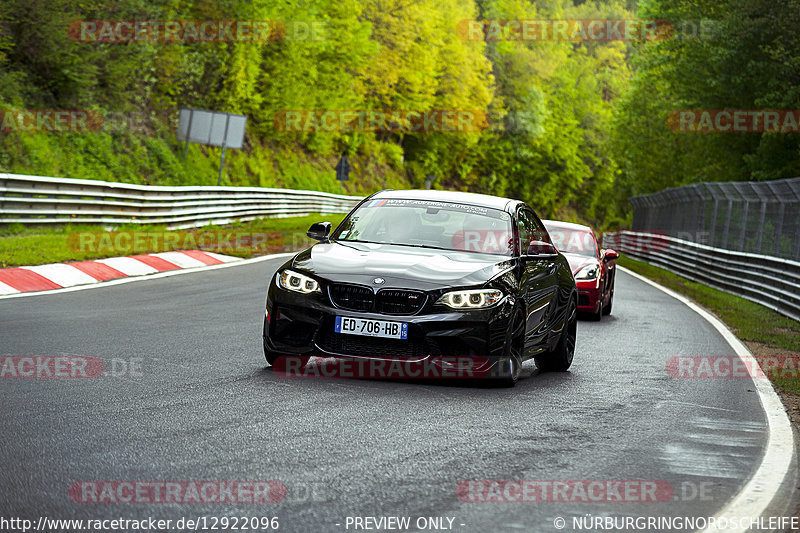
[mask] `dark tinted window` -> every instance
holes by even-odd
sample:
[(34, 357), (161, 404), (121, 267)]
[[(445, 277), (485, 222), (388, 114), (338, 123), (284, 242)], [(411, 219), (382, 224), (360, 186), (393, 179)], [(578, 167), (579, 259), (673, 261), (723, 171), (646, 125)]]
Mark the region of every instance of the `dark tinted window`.
[(481, 253), (511, 255), (513, 251), (511, 216), (504, 211), (477, 206), (435, 201), (391, 198), (371, 200), (361, 205), (331, 238), (338, 240), (382, 244), (391, 244)]
[(530, 210), (525, 208), (521, 208), (518, 215), (518, 221), (520, 240), (520, 253), (525, 254), (531, 242), (538, 241), (550, 243), (551, 241), (547, 231), (544, 226)]

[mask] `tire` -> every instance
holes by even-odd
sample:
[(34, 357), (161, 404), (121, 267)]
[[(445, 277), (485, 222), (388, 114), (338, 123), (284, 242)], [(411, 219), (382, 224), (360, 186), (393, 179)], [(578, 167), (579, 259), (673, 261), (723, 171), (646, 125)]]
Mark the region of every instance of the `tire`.
[(610, 295), (608, 304), (604, 307), (603, 306), (602, 314), (605, 315), (610, 315), (612, 311), (613, 301), (613, 287)]
[(596, 312), (593, 312), (589, 314), (589, 319), (592, 321), (598, 322), (602, 320), (603, 313), (602, 300), (598, 303), (598, 307)]
[(498, 362), (496, 366), (499, 373), (498, 377), (494, 378), (494, 386), (509, 388), (516, 386), (521, 370), (524, 345), (525, 326), (524, 315), (517, 313), (508, 332), (505, 347), (505, 352), (502, 358)]
[(545, 354), (535, 358), (536, 366), (543, 371), (549, 371), (562, 372), (567, 370), (571, 366), (574, 356), (577, 325), (577, 306), (575, 300), (571, 300), (568, 309), (566, 327), (564, 328), (554, 351)]

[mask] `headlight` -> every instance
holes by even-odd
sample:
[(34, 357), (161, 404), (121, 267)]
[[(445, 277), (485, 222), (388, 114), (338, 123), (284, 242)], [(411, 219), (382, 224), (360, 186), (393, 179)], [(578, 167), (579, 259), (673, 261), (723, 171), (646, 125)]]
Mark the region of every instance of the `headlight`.
[(595, 279), (598, 275), (599, 269), (597, 265), (590, 264), (582, 268), (575, 274), (574, 278), (577, 280), (590, 280)]
[(278, 273), (277, 280), (280, 287), (292, 291), (306, 294), (320, 291), (319, 283), (310, 277), (287, 269)]
[(490, 307), (497, 303), (503, 298), (503, 294), (500, 290), (494, 289), (478, 289), (474, 290), (456, 291), (445, 293), (437, 302), (448, 306), (454, 309), (474, 309)]

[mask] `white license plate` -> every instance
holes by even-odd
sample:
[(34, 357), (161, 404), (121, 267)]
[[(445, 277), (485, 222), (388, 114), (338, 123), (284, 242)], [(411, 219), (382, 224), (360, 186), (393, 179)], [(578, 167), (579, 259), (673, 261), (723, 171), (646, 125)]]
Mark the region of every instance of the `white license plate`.
[(335, 320), (335, 332), (337, 333), (358, 335), (384, 338), (407, 339), (408, 325), (409, 324), (389, 321), (337, 316)]

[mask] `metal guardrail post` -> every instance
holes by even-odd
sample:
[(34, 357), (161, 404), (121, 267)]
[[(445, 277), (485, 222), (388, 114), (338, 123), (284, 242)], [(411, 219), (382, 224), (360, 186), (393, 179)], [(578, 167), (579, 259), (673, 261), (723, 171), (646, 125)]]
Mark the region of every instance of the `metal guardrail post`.
[(771, 191), (775, 201), (779, 203), (778, 214), (775, 224), (774, 241), (773, 255), (779, 256), (781, 247), (782, 236), (785, 214), (786, 201), (778, 192), (774, 184), (770, 182), (766, 182), (766, 185)]
[(707, 214), (707, 199), (704, 193), (706, 187), (702, 184), (695, 184), (694, 189), (697, 196), (697, 207), (699, 223), (699, 227), (697, 228), (698, 234), (698, 241), (701, 234), (704, 236), (702, 240), (703, 243), (707, 243), (706, 232), (706, 228), (708, 227)]
[(780, 252), (783, 235), (783, 228), (785, 217), (785, 210), (786, 204), (782, 200), (779, 206), (779, 212), (775, 230), (775, 243), (773, 253), (776, 255), (780, 255)]
[(670, 219), (668, 234), (676, 236), (680, 226), (680, 216), (683, 214), (676, 208), (680, 201), (685, 201), (685, 191), (679, 191), (678, 189), (674, 189), (670, 192), (669, 199), (669, 205), (670, 209), (667, 210), (669, 214), (669, 221)]
[(793, 248), (793, 258), (796, 260), (800, 260), (800, 179), (790, 180), (787, 183), (790, 189), (795, 196), (796, 202), (794, 202), (795, 207), (795, 228)]
[(768, 199), (761, 191), (761, 187), (754, 186), (753, 189), (755, 193), (759, 196), (760, 202), (760, 207), (758, 231), (755, 247), (755, 253), (761, 253), (762, 248), (762, 244), (766, 214), (768, 203)]
[(728, 197), (728, 201), (726, 217), (723, 233), (723, 238), (721, 244), (723, 248), (727, 248), (730, 226), (731, 222), (731, 218), (733, 207), (733, 200)]
[(795, 235), (794, 244), (794, 249), (793, 258), (796, 260), (800, 260), (800, 215), (796, 219)]
[(748, 215), (750, 203), (750, 201), (745, 199), (742, 218), (742, 223), (740, 231), (739, 242), (739, 250), (744, 251), (745, 249), (745, 244), (747, 224)]
[(710, 199), (713, 203), (712, 207), (711, 222), (709, 231), (710, 235), (709, 240), (709, 245), (717, 245), (719, 240), (717, 236), (719, 226), (718, 221), (720, 216), (719, 201), (720, 197), (718, 189), (714, 183), (704, 183), (703, 185), (708, 192)]
[(741, 196), (744, 203), (739, 239), (739, 243), (738, 250), (745, 251), (745, 244), (747, 223), (750, 201), (742, 191), (742, 188), (746, 185), (743, 183), (733, 182), (731, 184), (739, 195)]
[(713, 246), (716, 240), (716, 226), (718, 214), (719, 202), (718, 198), (715, 195), (713, 198), (713, 211), (711, 220), (710, 237), (709, 244)]

